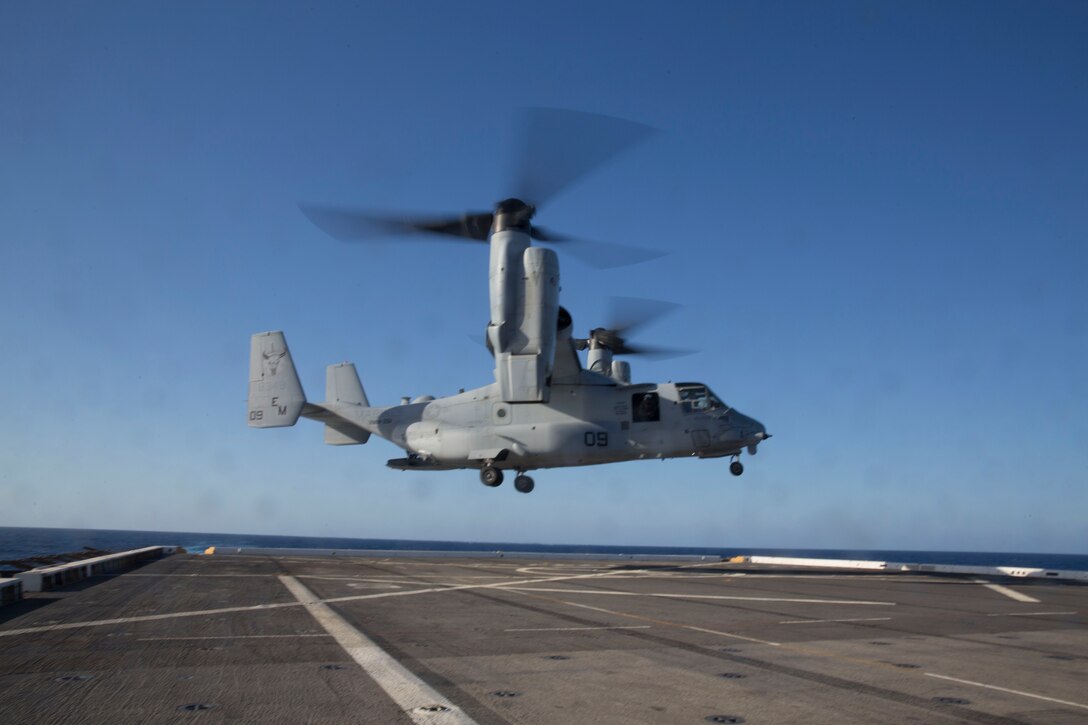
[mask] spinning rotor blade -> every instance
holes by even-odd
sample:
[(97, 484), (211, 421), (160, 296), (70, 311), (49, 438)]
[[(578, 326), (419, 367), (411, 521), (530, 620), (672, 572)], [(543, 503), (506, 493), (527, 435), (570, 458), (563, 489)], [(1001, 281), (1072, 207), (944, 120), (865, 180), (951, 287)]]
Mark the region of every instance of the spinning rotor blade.
[(597, 268), (610, 268), (640, 263), (665, 256), (665, 252), (636, 246), (599, 242), (575, 238), (555, 233), (537, 226), (532, 227), (532, 238), (548, 244), (560, 244), (565, 251), (585, 264)]
[(401, 236), (422, 233), (428, 233), (487, 242), (493, 216), (490, 212), (469, 213), (459, 216), (415, 218), (373, 214), (352, 209), (300, 204), (300, 210), (317, 226), (332, 237), (341, 241), (370, 240), (388, 236)]
[[(425, 217), (375, 213), (347, 208), (300, 204), (301, 211), (317, 226), (332, 237), (341, 241), (379, 240), (384, 237), (430, 234), (463, 240), (487, 242), (496, 214), (524, 214), (524, 223), (533, 217), (537, 206), (652, 133), (653, 129), (642, 124), (601, 115), (557, 109), (532, 108), (522, 110), (517, 123), (518, 142), (508, 189), (516, 192), (515, 196), (497, 204), (495, 211)], [(562, 244), (571, 255), (591, 266), (603, 268), (639, 263), (663, 256), (662, 252), (638, 247), (581, 240), (531, 225), (528, 231), (533, 239), (550, 244)]]
[[(511, 165), (509, 189), (516, 197), (538, 208), (589, 173), (653, 134), (656, 130), (643, 124), (604, 115), (568, 110), (541, 108), (525, 108), (520, 110), (516, 123), (517, 143)], [(607, 268), (639, 263), (664, 256), (662, 252), (628, 245), (604, 243), (577, 239), (533, 225), (532, 238), (550, 244), (563, 244), (566, 251), (584, 263), (597, 268)]]
[(610, 311), (609, 316), (611, 324), (606, 328), (597, 328), (591, 331), (590, 338), (599, 344), (610, 349), (614, 355), (639, 355), (654, 359), (662, 359), (693, 354), (696, 350), (648, 345), (629, 342), (629, 337), (633, 331), (679, 308), (678, 304), (653, 299), (625, 297), (612, 297), (609, 302)]
[(610, 297), (609, 302), (609, 330), (619, 335), (626, 336), (641, 327), (680, 308), (679, 304), (660, 300), (632, 297)]
[(666, 359), (694, 354), (697, 350), (631, 343), (624, 338), (615, 334), (615, 331), (601, 328), (591, 331), (591, 338), (596, 340), (599, 345), (606, 347), (616, 356), (629, 356), (636, 355), (654, 359)]
[(573, 240), (571, 244), (563, 246), (563, 249), (583, 263), (596, 268), (611, 268), (636, 264), (665, 256), (666, 252), (641, 247), (584, 240)]
[(512, 159), (509, 188), (517, 198), (539, 207), (590, 172), (651, 135), (656, 130), (643, 124), (598, 114), (547, 108), (526, 108), (521, 111), (517, 123), (515, 154)]
[(698, 350), (691, 349), (675, 348), (663, 346), (656, 346), (636, 344), (637, 345), (626, 345), (619, 351), (613, 351), (613, 355), (621, 355), (628, 356), (637, 355), (650, 359), (659, 360), (668, 359), (690, 355), (696, 353)]
[[(392, 215), (381, 215), (345, 208), (300, 204), (300, 209), (318, 228), (339, 241), (377, 241), (384, 237), (401, 237), (420, 234), (430, 234), (470, 241), (487, 242), (493, 218), (490, 212), (471, 213), (461, 216), (412, 218)], [(639, 247), (582, 240), (533, 225), (530, 232), (533, 239), (549, 244), (562, 244), (564, 249), (581, 262), (597, 268), (607, 268), (639, 263), (664, 256), (664, 252)]]

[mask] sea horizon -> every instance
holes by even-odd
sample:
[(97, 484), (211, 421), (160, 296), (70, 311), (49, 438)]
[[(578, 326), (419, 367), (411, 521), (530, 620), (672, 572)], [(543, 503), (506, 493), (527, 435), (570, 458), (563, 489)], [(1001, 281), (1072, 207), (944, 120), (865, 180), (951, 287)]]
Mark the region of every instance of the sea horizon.
[(586, 553), (644, 555), (662, 554), (719, 556), (756, 555), (861, 559), (918, 563), (1032, 567), (1083, 571), (1088, 570), (1088, 554), (1037, 552), (951, 551), (921, 549), (754, 547), (739, 545), (704, 546), (625, 544), (552, 544), (533, 542), (459, 541), (416, 539), (403, 539), (206, 532), (2, 526), (0, 530), (0, 560), (9, 560), (79, 551), (85, 547), (114, 551), (153, 545), (179, 546), (192, 553), (201, 553), (209, 547), (240, 548), (294, 548), (376, 550), (493, 551), (547, 553)]

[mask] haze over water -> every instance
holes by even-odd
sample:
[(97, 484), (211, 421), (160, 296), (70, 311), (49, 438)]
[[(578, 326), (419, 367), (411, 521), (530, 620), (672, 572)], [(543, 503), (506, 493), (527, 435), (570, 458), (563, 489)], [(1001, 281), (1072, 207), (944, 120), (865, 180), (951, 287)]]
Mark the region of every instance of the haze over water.
[(817, 549), (767, 549), (738, 546), (714, 547), (660, 547), (636, 545), (612, 546), (585, 544), (543, 544), (503, 542), (468, 542), (280, 536), (182, 532), (112, 531), (64, 529), (0, 527), (0, 560), (78, 551), (84, 547), (120, 551), (156, 545), (182, 546), (190, 553), (201, 553), (209, 547), (326, 549), (562, 553), (649, 555), (697, 555), (729, 557), (740, 555), (769, 555), (817, 558), (858, 559), (915, 563), (950, 564), (986, 566), (1020, 566), (1088, 572), (1088, 555), (994, 552), (878, 551)]

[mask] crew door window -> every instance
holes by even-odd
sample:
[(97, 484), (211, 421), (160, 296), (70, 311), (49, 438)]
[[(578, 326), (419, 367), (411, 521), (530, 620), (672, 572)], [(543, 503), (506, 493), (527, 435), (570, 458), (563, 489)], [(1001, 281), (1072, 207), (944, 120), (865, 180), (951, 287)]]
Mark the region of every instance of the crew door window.
[(632, 398), (633, 422), (656, 422), (660, 420), (660, 410), (659, 397), (657, 393), (635, 393)]

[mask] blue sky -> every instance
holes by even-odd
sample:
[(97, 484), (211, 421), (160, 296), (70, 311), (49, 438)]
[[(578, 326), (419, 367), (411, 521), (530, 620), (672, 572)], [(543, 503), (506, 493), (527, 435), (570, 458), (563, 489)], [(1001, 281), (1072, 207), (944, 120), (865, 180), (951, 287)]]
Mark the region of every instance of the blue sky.
[[(0, 524), (563, 543), (1088, 552), (1088, 422), (1088, 286), (1088, 142), (1088, 8), (1082, 3), (552, 3), (521, 8), (504, 3), (6, 3), (0, 9), (0, 365), (6, 401), (0, 421)], [(697, 355), (666, 361), (631, 360), (637, 381), (700, 380), (775, 434), (736, 480), (721, 461), (648, 462), (538, 472), (533, 495), (483, 488), (474, 472), (400, 473), (383, 466), (398, 450), (382, 440), (344, 449), (323, 446), (320, 425), (258, 432), (244, 425), (248, 338), (253, 331), (284, 329), (310, 398), (321, 399), (326, 364), (353, 359), (375, 404), (487, 384), (492, 362), (470, 339), (487, 323), (487, 249), (453, 243), (345, 245), (325, 237), (298, 212), (298, 201), (413, 211), (484, 209), (501, 197), (513, 111), (526, 104), (578, 109), (648, 122), (662, 133), (555, 199), (540, 213), (541, 224), (594, 239), (668, 250), (670, 256), (637, 266), (599, 271), (561, 254), (563, 301), (581, 332), (602, 323), (609, 295), (663, 298), (685, 306), (641, 335), (644, 342), (702, 349)]]

